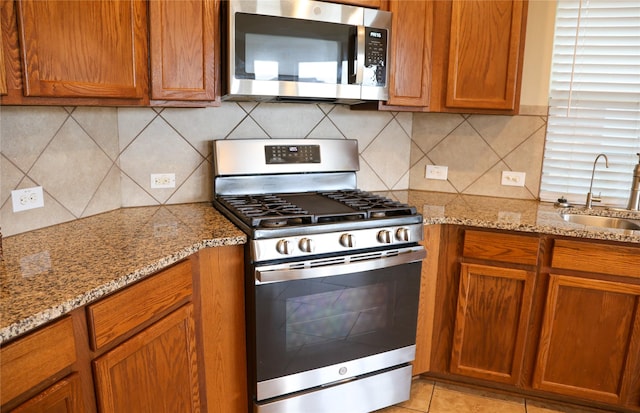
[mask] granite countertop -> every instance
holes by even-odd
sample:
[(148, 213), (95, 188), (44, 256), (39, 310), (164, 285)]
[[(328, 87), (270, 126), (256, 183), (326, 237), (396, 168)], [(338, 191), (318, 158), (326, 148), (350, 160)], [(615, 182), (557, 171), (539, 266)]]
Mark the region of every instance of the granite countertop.
[[(247, 240), (245, 235), (212, 207), (210, 203), (125, 208), (86, 218), (5, 238), (3, 242), (4, 259), (0, 263), (0, 303), (2, 317), (0, 321), (0, 344), (25, 333), (58, 317), (158, 271), (206, 247), (244, 244)], [(640, 243), (640, 231), (597, 228), (565, 222), (560, 217), (561, 210), (548, 203), (534, 201), (419, 191), (389, 191), (381, 194), (415, 206), (424, 217), (424, 224), (451, 224), (635, 243)], [(574, 213), (593, 213), (605, 215), (628, 216), (640, 220), (640, 215), (596, 209), (589, 211), (579, 208), (571, 208)]]
[(0, 323), (0, 344), (153, 273), (207, 247), (242, 244), (246, 243), (246, 235), (227, 220), (208, 203), (125, 208), (9, 237), (3, 239), (3, 259), (0, 263), (0, 280), (2, 287), (0, 293), (1, 318)]
[(640, 220), (640, 212), (616, 211), (598, 207), (588, 211), (582, 206), (570, 208), (559, 208), (550, 203), (541, 202), (533, 200), (524, 200), (420, 191), (394, 191), (390, 193), (393, 197), (416, 207), (419, 213), (423, 214), (425, 224), (452, 224), (546, 234), (633, 243), (640, 243), (640, 230), (613, 229), (588, 226), (564, 221), (559, 214), (566, 212), (595, 215), (612, 216)]

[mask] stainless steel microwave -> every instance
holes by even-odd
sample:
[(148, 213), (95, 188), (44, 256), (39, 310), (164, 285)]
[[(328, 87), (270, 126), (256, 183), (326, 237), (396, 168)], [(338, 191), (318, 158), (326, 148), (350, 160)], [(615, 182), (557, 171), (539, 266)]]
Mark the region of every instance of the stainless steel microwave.
[(388, 100), (388, 46), (390, 37), (391, 13), (374, 9), (310, 0), (230, 0), (222, 2), (226, 19), (224, 57), (223, 100), (288, 101), (326, 101), (349, 104), (370, 100)]

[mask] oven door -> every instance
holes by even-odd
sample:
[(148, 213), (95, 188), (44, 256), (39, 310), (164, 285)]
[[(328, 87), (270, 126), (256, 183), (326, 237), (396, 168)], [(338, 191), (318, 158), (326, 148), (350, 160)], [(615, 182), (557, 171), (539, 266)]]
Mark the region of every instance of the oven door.
[(254, 320), (252, 324), (255, 341), (253, 371), (257, 382), (255, 398), (259, 401), (298, 391), (354, 379), (360, 376), (409, 362), (414, 359), (421, 262), (426, 255), (423, 246), (415, 245), (408, 247), (314, 260), (292, 262), (266, 266), (257, 266), (254, 270)]

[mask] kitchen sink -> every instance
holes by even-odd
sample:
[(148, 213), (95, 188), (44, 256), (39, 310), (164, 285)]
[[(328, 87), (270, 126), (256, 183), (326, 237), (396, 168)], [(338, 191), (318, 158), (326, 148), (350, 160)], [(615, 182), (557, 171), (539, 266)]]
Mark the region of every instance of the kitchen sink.
[(640, 230), (640, 221), (622, 218), (591, 215), (576, 214), (570, 213), (562, 213), (561, 215), (562, 219), (568, 222), (589, 226), (598, 227), (618, 229), (635, 230)]

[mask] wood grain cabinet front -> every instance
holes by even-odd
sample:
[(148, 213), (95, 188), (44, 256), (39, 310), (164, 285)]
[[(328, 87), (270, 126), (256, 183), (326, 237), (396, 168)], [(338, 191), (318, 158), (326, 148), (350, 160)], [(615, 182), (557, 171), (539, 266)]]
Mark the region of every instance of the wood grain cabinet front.
[(388, 4), (388, 10), (392, 12), (392, 29), (389, 53), (390, 53), (389, 99), (385, 104), (405, 107), (418, 107), (428, 108), (430, 103), (431, 80), (432, 38), (434, 11), (434, 2), (430, 0), (418, 1), (390, 0)]
[(533, 384), (534, 388), (558, 394), (596, 401), (640, 411), (640, 247), (567, 240), (555, 240), (553, 249), (548, 289)]
[(219, 106), (220, 41), (219, 30), (219, 0), (121, 0), (36, 0), (12, 1), (0, 1), (0, 25), (2, 40), (0, 48), (0, 102), (4, 105), (81, 105), (104, 106)]
[(147, 32), (147, 4), (142, 0), (112, 1), (107, 0), (73, 1), (47, 1), (25, 0), (17, 3), (25, 96), (44, 97), (90, 97), (143, 99), (148, 95)]
[(214, 101), (216, 97), (216, 65), (218, 65), (219, 29), (218, 25), (219, 5), (218, 0), (184, 0), (180, 1), (170, 0), (155, 0), (149, 2), (149, 23), (151, 78), (151, 99), (170, 101)]
[(466, 230), (464, 240), (451, 360), (451, 373), (504, 383), (516, 384), (520, 378), (524, 355), (526, 331), (532, 305), (533, 290), (539, 246), (539, 240), (535, 236)]
[[(75, 413), (85, 411), (77, 375), (69, 375), (76, 360), (76, 348), (73, 325), (70, 317), (66, 317), (2, 347), (0, 357), (1, 364), (0, 379), (1, 383), (0, 392), (1, 397), (0, 404), (2, 411), (14, 411), (16, 399), (22, 405), (15, 410), (21, 412), (50, 411)], [(25, 403), (25, 395), (30, 398)]]
[(0, 9), (0, 95), (6, 95), (8, 90), (7, 87), (7, 71), (5, 63), (4, 51), (5, 47), (4, 44), (3, 27), (6, 23), (3, 23), (2, 15)]
[(320, 0), (325, 1), (333, 3), (347, 4), (348, 5), (359, 6), (371, 8), (380, 8), (389, 0)]
[(181, 262), (114, 294), (88, 306), (87, 311), (92, 349), (98, 350), (138, 330), (167, 313), (173, 308), (185, 303), (191, 299), (193, 290), (191, 261), (187, 260)]
[(108, 352), (94, 361), (97, 397), (100, 412), (105, 413), (128, 412), (152, 412), (156, 413), (193, 412), (200, 412), (200, 396), (196, 349), (195, 323), (192, 304), (187, 304)]
[(73, 374), (60, 380), (40, 394), (11, 411), (14, 413), (82, 413), (86, 411), (82, 403), (82, 397), (80, 381), (78, 374)]
[(405, 107), (412, 111), (481, 113), (518, 114), (519, 100), (528, 4), (528, 0), (436, 0), (415, 1), (389, 0), (388, 7), (394, 14), (392, 32), (390, 69), (391, 76), (388, 105), (391, 110)]

